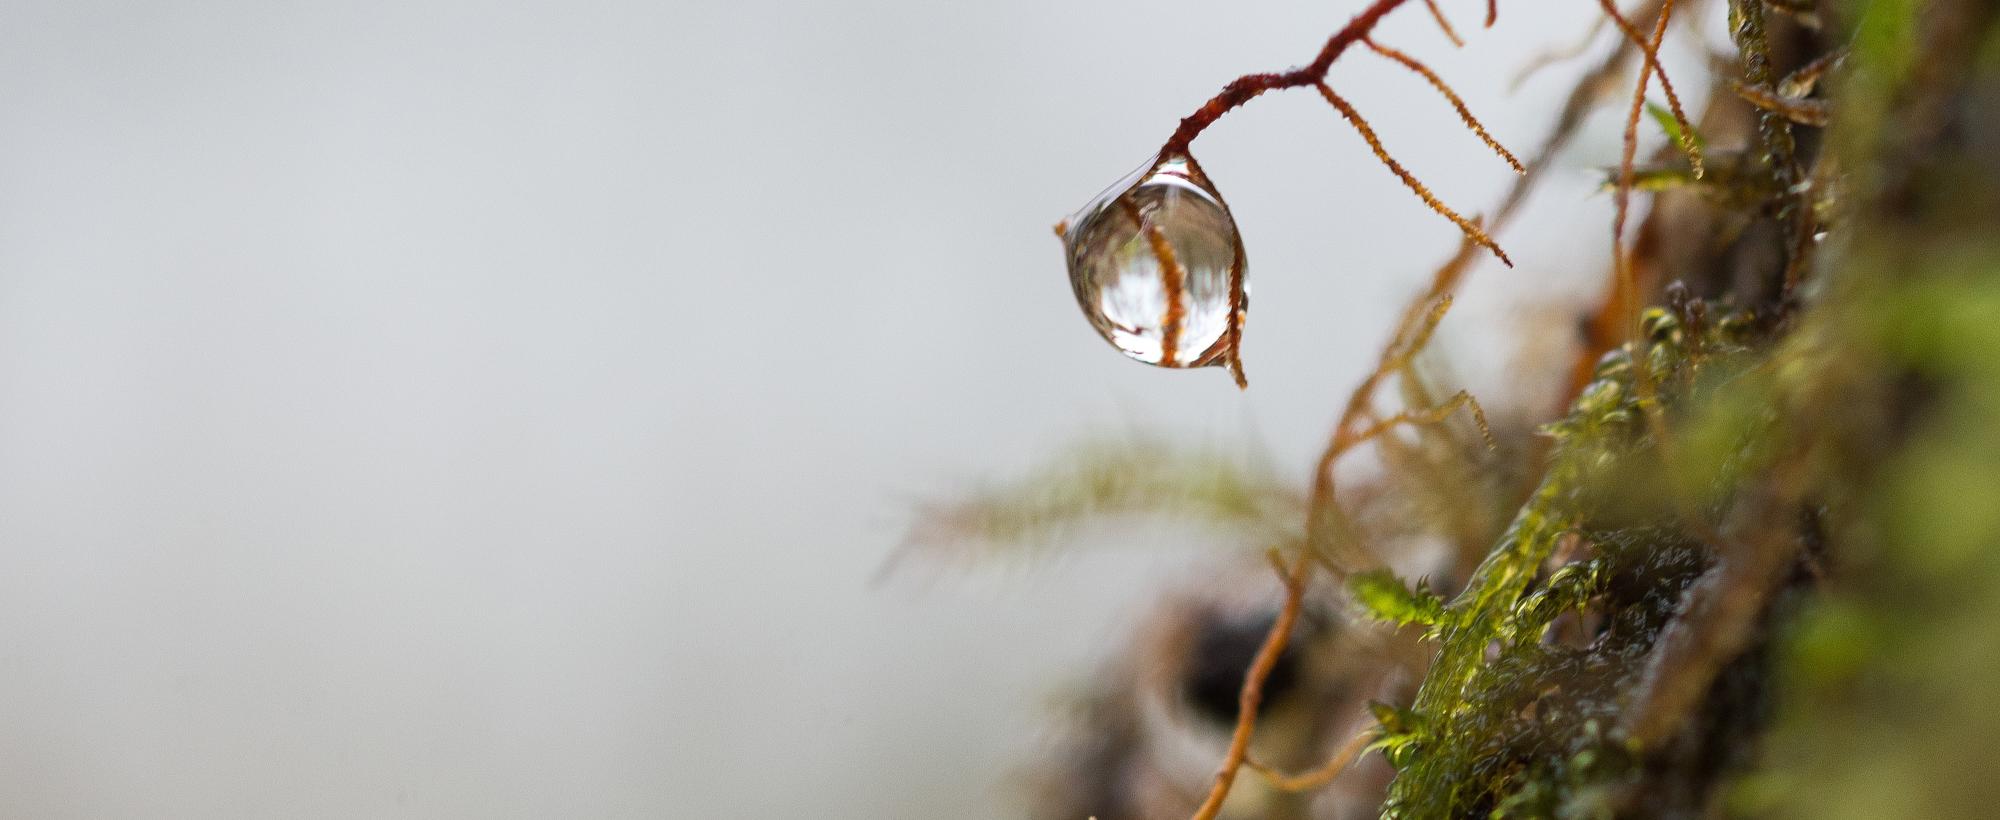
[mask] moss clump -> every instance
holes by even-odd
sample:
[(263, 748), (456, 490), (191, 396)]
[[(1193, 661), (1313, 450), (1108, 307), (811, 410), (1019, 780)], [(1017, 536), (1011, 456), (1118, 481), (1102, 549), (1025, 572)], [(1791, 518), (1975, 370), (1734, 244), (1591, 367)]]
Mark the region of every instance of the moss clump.
[[(1824, 36), (1854, 43), (1830, 131), (1795, 134), (1768, 111), (1759, 120), (1764, 172), (1785, 184), (1759, 215), (1785, 254), (1701, 256), (1718, 277), (1777, 294), (1709, 330), (1699, 315), (1724, 303), (1691, 301), (1649, 315), (1643, 370), (1615, 353), (1561, 423), (1547, 478), (1463, 592), (1428, 623), (1438, 658), (1408, 714), (1397, 714), (1387, 747), (1399, 771), (1386, 812), (1401, 817), (1799, 816), (1804, 817), (1986, 816), (2000, 796), (1983, 763), (1952, 754), (2000, 743), (2000, 711), (1989, 705), (2000, 662), (1991, 633), (2000, 603), (2000, 440), (1991, 425), (2000, 409), (2000, 150), (2000, 3), (1860, 0), (1826, 7)], [(1768, 80), (1786, 45), (1762, 3), (1731, 3), (1743, 60)]]
[(1686, 507), (1720, 495), (1712, 490), (1740, 459), (1706, 459), (1709, 481), (1673, 481), (1678, 465), (1661, 444), (1669, 425), (1682, 428), (1682, 404), (1715, 404), (1718, 386), (1734, 384), (1757, 360), (1749, 343), (1760, 327), (1744, 315), (1688, 331), (1686, 315), (1705, 316), (1706, 303), (1677, 316), (1659, 309), (1646, 314), (1645, 368), (1634, 367), (1628, 349), (1609, 354), (1566, 417), (1544, 429), (1556, 442), (1546, 478), (1454, 602), (1432, 608), (1426, 591), (1385, 593), (1380, 575), (1363, 576), (1349, 584), (1359, 601), (1385, 620), (1422, 623), (1439, 645), (1438, 655), (1412, 707), (1384, 729), (1382, 744), (1400, 773), (1385, 812), (1390, 816), (1547, 816), (1588, 810), (1597, 792), (1632, 771), (1636, 762), (1614, 728), (1654, 639), (1679, 607), (1683, 591), (1709, 564), (1709, 546), (1687, 534)]

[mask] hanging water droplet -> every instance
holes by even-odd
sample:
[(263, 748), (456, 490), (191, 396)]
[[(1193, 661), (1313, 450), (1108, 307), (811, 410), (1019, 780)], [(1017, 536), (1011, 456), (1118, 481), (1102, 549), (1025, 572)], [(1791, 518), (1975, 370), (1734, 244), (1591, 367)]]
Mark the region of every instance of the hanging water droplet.
[(1128, 356), (1152, 364), (1171, 367), (1192, 367), (1230, 364), (1245, 305), (1244, 260), (1240, 236), (1230, 212), (1200, 168), (1186, 155), (1156, 158), (1105, 191), (1059, 228), (1065, 241), (1071, 282), (1082, 311), (1101, 335)]

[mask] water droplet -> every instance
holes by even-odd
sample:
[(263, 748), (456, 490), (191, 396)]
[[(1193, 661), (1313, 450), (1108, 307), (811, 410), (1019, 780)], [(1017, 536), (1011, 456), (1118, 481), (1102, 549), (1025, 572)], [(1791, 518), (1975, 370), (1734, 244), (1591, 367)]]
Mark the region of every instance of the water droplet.
[(1102, 336), (1126, 355), (1151, 364), (1172, 367), (1227, 365), (1234, 356), (1232, 325), (1240, 329), (1242, 314), (1232, 315), (1232, 300), (1240, 312), (1246, 305), (1244, 281), (1244, 256), (1236, 223), (1214, 187), (1189, 156), (1171, 155), (1154, 159), (1101, 194), (1058, 228), (1065, 241), (1071, 282), (1082, 311)]

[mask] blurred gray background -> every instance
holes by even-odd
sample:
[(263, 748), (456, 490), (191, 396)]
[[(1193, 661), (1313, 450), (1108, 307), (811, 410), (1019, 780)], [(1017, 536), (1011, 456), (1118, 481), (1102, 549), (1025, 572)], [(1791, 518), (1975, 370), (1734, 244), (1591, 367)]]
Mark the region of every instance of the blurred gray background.
[[(1306, 62), (1358, 0), (1263, 2), (97, 2), (0, 2), (0, 815), (12, 817), (1009, 817), (1007, 779), (1036, 749), (1050, 693), (1079, 680), (1196, 545), (1099, 532), (1071, 558), (911, 571), (872, 581), (919, 500), (1016, 472), (1083, 435), (1140, 429), (1265, 451), (1299, 476), (1406, 298), (1457, 238), (1397, 185), (1335, 113), (1310, 93), (1268, 95), (1228, 118), (1195, 145), (1243, 223), (1254, 290), (1245, 354), (1253, 389), (1241, 394), (1221, 371), (1163, 372), (1124, 360), (1077, 316), (1050, 225), (1147, 157), (1181, 117), (1236, 74)], [(1615, 161), (1617, 115), (1599, 118), (1527, 216), (1590, 230), (1505, 236), (1519, 269), (1482, 268), (1446, 331), (1448, 349), (1474, 354), (1520, 326), (1567, 318), (1510, 311), (1523, 294), (1589, 299), (1609, 234), (1592, 167)], [(1413, 3), (1380, 36), (1429, 59), (1519, 153), (1531, 153), (1580, 63), (1505, 88), (1528, 54), (1575, 40), (1592, 15), (1516, 1), (1483, 33), (1480, 2), (1452, 0), (1469, 47), (1454, 52)], [(1413, 170), (1464, 211), (1486, 208), (1511, 179), (1416, 76), (1357, 52), (1333, 76)], [(1498, 390), (1507, 380), (1469, 357), (1467, 381)]]

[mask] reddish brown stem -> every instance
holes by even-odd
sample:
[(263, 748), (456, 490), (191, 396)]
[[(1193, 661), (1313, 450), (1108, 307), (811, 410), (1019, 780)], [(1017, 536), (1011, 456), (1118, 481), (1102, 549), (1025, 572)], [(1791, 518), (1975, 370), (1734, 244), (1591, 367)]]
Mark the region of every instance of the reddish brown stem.
[(1694, 177), (1700, 178), (1706, 174), (1699, 144), (1694, 140), (1695, 132), (1691, 123), (1686, 116), (1679, 97), (1669, 77), (1658, 60), (1658, 50), (1663, 41), (1666, 21), (1670, 18), (1673, 8), (1671, 0), (1662, 4), (1659, 19), (1660, 23), (1649, 40), (1615, 8), (1611, 0), (1599, 0), (1605, 14), (1633, 44), (1640, 48), (1644, 62), (1639, 89), (1642, 105), (1645, 85), (1644, 74), (1648, 72), (1658, 77), (1672, 116), (1680, 132), (1680, 147), (1687, 154)]
[(1257, 712), (1261, 704), (1263, 686), (1289, 642), (1294, 625), (1302, 607), (1304, 593), (1313, 567), (1308, 550), (1300, 550), (1299, 556), (1282, 576), (1287, 590), (1285, 602), (1251, 665), (1239, 694), (1238, 719), (1226, 756), (1215, 776), (1215, 781), (1206, 797), (1193, 816), (1194, 820), (1212, 820), (1218, 815), (1236, 777), (1248, 756), (1249, 745), (1255, 730)]
[[(1662, 4), (1651, 38), (1646, 38), (1621, 16), (1610, 0), (1599, 0), (1604, 12), (1639, 48), (1645, 63), (1640, 72), (1626, 122), (1618, 183), (1614, 199), (1615, 212), (1613, 234), (1614, 263), (1620, 291), (1627, 300), (1621, 307), (1630, 341), (1634, 342), (1634, 356), (1638, 359), (1638, 304), (1639, 300), (1630, 257), (1625, 249), (1623, 240), (1629, 212), (1630, 196), (1634, 178), (1638, 123), (1645, 99), (1648, 82), (1656, 71), (1664, 79), (1655, 57), (1671, 17), (1674, 0), (1667, 0)], [(1641, 390), (1647, 389), (1649, 382), (1641, 378)]]
[(1324, 82), (1314, 84), (1322, 96), (1355, 128), (1379, 160), (1430, 208), (1458, 226), (1465, 235), (1486, 248), (1508, 267), (1513, 267), (1510, 257), (1479, 226), (1442, 203), (1428, 188), (1389, 154), (1372, 128), (1353, 106)]
[[(1227, 368), (1239, 389), (1247, 389), (1247, 380), (1242, 363), (1240, 347), (1246, 295), (1244, 250), (1240, 242), (1235, 247), (1229, 271), (1229, 313), (1225, 336), (1227, 344), (1225, 348)], [(1185, 158), (1196, 178), (1213, 191), (1213, 185), (1208, 184), (1209, 178), (1195, 158), (1190, 155)], [(1220, 202), (1223, 198), (1219, 191), (1213, 193)], [(1223, 206), (1226, 211), (1228, 204), (1223, 200)]]
[(1373, 726), (1356, 735), (1340, 747), (1328, 761), (1315, 770), (1295, 776), (1287, 775), (1276, 769), (1254, 760), (1247, 760), (1246, 764), (1268, 778), (1274, 788), (1288, 792), (1302, 792), (1320, 788), (1335, 780), (1380, 734)]
[(1431, 407), (1402, 411), (1380, 420), (1363, 429), (1354, 439), (1358, 442), (1370, 441), (1401, 425), (1429, 425), (1442, 423), (1461, 407), (1468, 408), (1481, 435), (1490, 450), (1497, 447), (1483, 409), (1468, 391), (1460, 390), (1445, 402)]
[(1435, 0), (1424, 0), (1426, 7), (1439, 27), (1450, 42), (1456, 47), (1463, 47), (1464, 42), (1456, 32)]
[(1185, 274), (1178, 262), (1173, 248), (1160, 226), (1148, 224), (1146, 228), (1146, 236), (1161, 267), (1161, 280), (1165, 291), (1166, 307), (1162, 322), (1161, 345), (1161, 364), (1169, 367), (1177, 365), (1177, 351), (1181, 327), (1185, 313), (1183, 292), (1185, 283)]
[(1323, 80), (1334, 61), (1348, 48), (1361, 40), (1390, 12), (1408, 0), (1376, 0), (1331, 37), (1311, 63), (1285, 72), (1246, 75), (1231, 82), (1199, 109), (1182, 119), (1178, 128), (1162, 147), (1162, 155), (1186, 154), (1193, 139), (1227, 112), (1268, 91), (1315, 85)]
[(1381, 44), (1370, 37), (1364, 39), (1365, 44), (1373, 51), (1398, 63), (1425, 79), (1444, 96), (1470, 130), (1518, 173), (1526, 173), (1525, 168), (1513, 154), (1496, 140), (1470, 110), (1461, 97), (1438, 75), (1426, 65), (1409, 54)]

